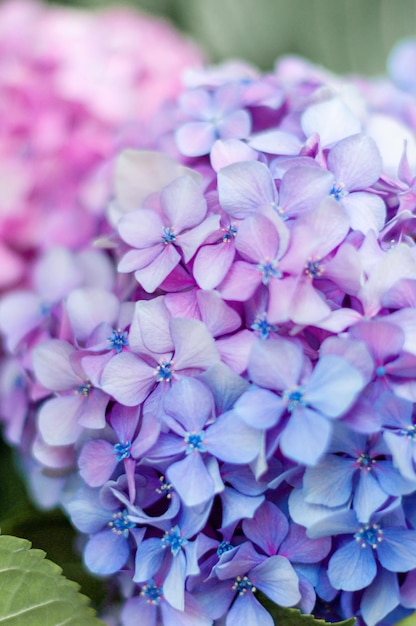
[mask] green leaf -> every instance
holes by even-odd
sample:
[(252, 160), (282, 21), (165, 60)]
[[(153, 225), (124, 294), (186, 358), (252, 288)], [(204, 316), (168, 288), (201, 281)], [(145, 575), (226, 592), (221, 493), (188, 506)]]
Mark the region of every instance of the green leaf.
[(416, 626), (416, 613), (413, 613), (413, 614), (404, 619), (397, 622), (395, 626)]
[(258, 592), (258, 598), (264, 607), (269, 611), (272, 616), (276, 626), (323, 626), (327, 625), (332, 626), (354, 626), (356, 619), (352, 618), (335, 624), (333, 622), (329, 623), (322, 619), (315, 618), (313, 615), (307, 615), (303, 614), (297, 609), (282, 607), (275, 604), (264, 595)]
[(77, 584), (65, 578), (60, 567), (45, 558), (45, 554), (42, 550), (32, 549), (29, 541), (3, 534), (0, 538), (0, 626), (19, 626), (23, 623), (27, 626), (77, 626), (103, 626), (103, 622), (95, 617), (95, 612), (88, 605), (89, 601), (87, 597), (79, 593)]

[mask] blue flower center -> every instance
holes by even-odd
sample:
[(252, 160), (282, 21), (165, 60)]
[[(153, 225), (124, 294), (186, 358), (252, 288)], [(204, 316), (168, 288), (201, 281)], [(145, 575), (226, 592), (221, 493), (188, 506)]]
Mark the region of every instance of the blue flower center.
[(112, 530), (114, 532), (119, 535), (122, 535), (127, 538), (129, 534), (129, 529), (134, 528), (135, 524), (128, 519), (128, 514), (127, 510), (123, 510), (113, 514), (113, 518), (108, 524)]
[(376, 463), (375, 459), (372, 459), (368, 453), (362, 453), (357, 459), (357, 461), (356, 461), (358, 465), (361, 470), (371, 471), (372, 470), (375, 463)]
[(75, 393), (79, 395), (81, 395), (85, 397), (88, 397), (90, 392), (92, 388), (92, 383), (91, 385), (90, 381), (86, 381), (80, 385), (77, 389)]
[(176, 235), (175, 235), (172, 227), (164, 227), (162, 233), (162, 238), (161, 236), (162, 242), (166, 245), (167, 245), (174, 242), (176, 238)]
[(266, 261), (268, 262), (261, 263), (257, 265), (257, 269), (259, 270), (262, 275), (262, 281), (264, 285), (268, 285), (271, 279), (271, 278), (275, 278), (279, 279), (283, 276), (282, 272), (278, 269), (278, 265), (277, 261)]
[(40, 314), (44, 317), (48, 316), (51, 312), (53, 308), (53, 304), (45, 301), (39, 305)]
[(322, 276), (324, 269), (319, 260), (315, 260), (317, 261), (309, 261), (306, 263), (305, 270), (305, 274), (309, 276), (311, 278), (318, 278)]
[(204, 438), (204, 432), (200, 431), (202, 432), (196, 433), (186, 433), (183, 441), (187, 444), (186, 451), (187, 456), (193, 452), (205, 452), (206, 449), (202, 442)]
[(121, 352), (123, 348), (129, 345), (127, 337), (128, 334), (127, 331), (113, 330), (111, 336), (107, 340), (109, 343), (109, 349), (114, 349), (117, 354)]
[(343, 183), (337, 183), (339, 184), (334, 183), (329, 194), (331, 196), (335, 198), (335, 200), (339, 201), (343, 198), (348, 195), (348, 191)]
[(156, 381), (159, 382), (171, 382), (173, 375), (173, 365), (172, 361), (165, 361), (161, 360), (155, 371)]
[(247, 576), (241, 577), (242, 576), (237, 576), (232, 587), (233, 590), (237, 590), (237, 591), (240, 596), (245, 594), (247, 591), (256, 592), (256, 588), (251, 582)]
[(298, 406), (306, 406), (306, 402), (303, 399), (303, 389), (300, 387), (292, 390), (287, 390), (283, 392), (283, 398), (287, 403), (287, 408), (289, 412), (293, 412)]
[(22, 375), (20, 374), (18, 374), (15, 378), (13, 382), (13, 389), (17, 390), (21, 390), (25, 389), (25, 381)]
[(228, 541), (223, 541), (219, 543), (217, 550), (217, 554), (219, 557), (223, 554), (233, 549), (233, 548), (232, 544)]
[(222, 241), (226, 243), (230, 242), (232, 239), (236, 237), (237, 231), (237, 227), (234, 225), (230, 225), (225, 231), (223, 237), (222, 236)]
[(267, 320), (266, 313), (264, 312), (256, 316), (254, 323), (251, 325), (251, 329), (259, 333), (260, 338), (264, 340), (268, 338), (270, 333), (278, 330), (277, 326), (269, 323)]
[(164, 476), (160, 476), (159, 481), (160, 481), (160, 485), (156, 490), (157, 493), (164, 495), (169, 499), (171, 498), (171, 494), (173, 490), (173, 485), (169, 482), (168, 482)]
[(114, 453), (117, 461), (119, 462), (131, 456), (131, 447), (132, 445), (130, 441), (126, 441), (128, 442), (121, 443), (121, 442), (114, 445)]
[(378, 366), (375, 371), (375, 373), (377, 377), (381, 377), (385, 376), (386, 372), (386, 368), (383, 366)]
[(415, 425), (411, 425), (406, 428), (407, 429), (402, 429), (400, 430), (400, 434), (410, 440), (416, 442), (416, 427)]
[(152, 579), (147, 584), (142, 586), (140, 594), (142, 596), (146, 596), (146, 602), (155, 605), (159, 605), (163, 594), (162, 588), (156, 584)]
[(288, 218), (287, 214), (286, 216), (283, 209), (274, 201), (270, 203), (273, 210), (278, 214), (282, 221), (286, 221)]
[(359, 529), (354, 535), (355, 540), (359, 543), (362, 548), (365, 548), (369, 546), (375, 551), (383, 539), (383, 532), (379, 525), (374, 523), (375, 524), (367, 524)]
[(184, 537), (181, 536), (179, 527), (177, 525), (168, 531), (166, 531), (164, 535), (161, 539), (162, 547), (165, 548), (170, 547), (172, 553), (174, 557), (179, 553), (182, 547), (188, 543), (188, 540)]

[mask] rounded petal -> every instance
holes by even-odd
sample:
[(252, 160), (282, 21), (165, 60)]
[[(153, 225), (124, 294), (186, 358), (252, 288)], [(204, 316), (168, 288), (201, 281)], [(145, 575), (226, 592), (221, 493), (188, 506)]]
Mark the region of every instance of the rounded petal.
[(134, 248), (142, 249), (151, 247), (160, 242), (162, 237), (164, 224), (160, 216), (155, 211), (148, 209), (140, 209), (135, 211), (131, 211), (125, 214), (118, 223), (118, 228), (121, 238), (128, 244)]
[(297, 407), (294, 411), (280, 438), (280, 446), (284, 455), (293, 460), (306, 465), (315, 465), (328, 448), (329, 443), (332, 430), (332, 424), (325, 418), (314, 411), (301, 407)]
[(83, 402), (85, 398), (81, 395), (71, 395), (53, 398), (45, 402), (41, 407), (38, 414), (38, 427), (43, 439), (47, 444), (56, 446), (69, 445), (75, 443), (82, 432), (83, 428), (78, 422), (79, 415)]
[(218, 190), (220, 203), (223, 209), (230, 215), (236, 218), (243, 219), (248, 216), (255, 213), (260, 206), (266, 206), (272, 204), (277, 199), (277, 194), (273, 179), (267, 167), (263, 164), (256, 161), (247, 161), (243, 162), (234, 163), (222, 169), (218, 174)]
[(147, 248), (128, 250), (118, 263), (117, 270), (121, 273), (129, 273), (148, 266), (154, 262), (164, 249), (162, 242), (158, 242), (158, 243)]
[(220, 137), (225, 140), (234, 138), (241, 139), (248, 137), (251, 129), (251, 118), (249, 113), (244, 110), (237, 110), (226, 116), (222, 122), (218, 125), (218, 129)]
[(384, 537), (377, 548), (380, 561), (383, 566), (390, 571), (397, 572), (406, 572), (416, 568), (416, 530), (410, 530), (399, 528), (387, 528), (382, 530)]
[(388, 499), (388, 495), (381, 487), (372, 473), (364, 470), (359, 471), (359, 480), (354, 493), (354, 509), (357, 513), (357, 517), (360, 522), (367, 522), (374, 511), (380, 508), (384, 502)]
[(354, 591), (365, 588), (374, 580), (377, 570), (376, 562), (373, 553), (373, 549), (369, 546), (362, 548), (359, 542), (353, 541), (348, 543), (334, 553), (330, 560), (328, 567), (328, 574), (330, 582), (335, 589), (341, 589), (347, 591)]
[(181, 259), (180, 255), (172, 244), (167, 244), (153, 261), (145, 267), (140, 268), (136, 270), (135, 275), (136, 279), (148, 293), (153, 293), (176, 267)]
[(166, 599), (174, 608), (180, 611), (184, 610), (185, 599), (184, 594), (186, 570), (186, 558), (182, 550), (173, 557), (171, 565), (163, 584), (163, 592)]
[(141, 626), (157, 626), (158, 609), (157, 605), (147, 601), (145, 596), (139, 596), (128, 599), (123, 605), (121, 613), (121, 623), (125, 626), (137, 626), (137, 616), (140, 615)]
[(130, 554), (130, 549), (127, 540), (122, 534), (118, 534), (109, 529), (93, 535), (86, 545), (83, 556), (85, 564), (89, 570), (96, 574), (103, 575), (107, 575), (112, 574), (120, 570), (126, 562)]
[(177, 420), (184, 428), (187, 432), (198, 432), (201, 430), (212, 413), (213, 407), (213, 396), (207, 387), (197, 379), (188, 377), (182, 377), (176, 384), (171, 387), (166, 395), (163, 406), (166, 412)]
[[(168, 603), (162, 602), (161, 609), (164, 624), (175, 624), (175, 626), (212, 626), (212, 619), (204, 611), (192, 595), (185, 592), (184, 611), (179, 611)], [(137, 626), (137, 621), (133, 624), (126, 624), (126, 626)], [(142, 615), (140, 612), (140, 618), (142, 621)], [(215, 598), (217, 602), (217, 593)], [(143, 624), (143, 626), (147, 626), (147, 624)], [(136, 614), (136, 621), (137, 619), (137, 612)]]
[(235, 252), (235, 246), (230, 242), (225, 242), (221, 241), (220, 243), (211, 245), (202, 246), (196, 255), (193, 267), (193, 273), (196, 281), (200, 288), (206, 290), (213, 289), (218, 286), (225, 277), (234, 260)]
[(306, 109), (302, 116), (301, 121), (302, 128), (307, 138), (314, 133), (319, 133), (321, 143), (324, 147), (330, 145), (346, 137), (360, 133), (361, 129), (361, 124), (358, 118), (352, 113), (350, 109), (340, 97), (335, 98), (314, 104)]
[(206, 431), (206, 435), (204, 439), (204, 444), (208, 451), (219, 459), (232, 463), (241, 464), (251, 462), (259, 453), (261, 449), (263, 441), (263, 434), (261, 430), (255, 429), (244, 424), (232, 410), (221, 415), (214, 424), (209, 427)]
[(243, 624), (246, 626), (273, 626), (273, 620), (270, 614), (259, 602), (252, 593), (247, 593), (237, 597), (237, 598), (227, 613), (227, 626), (240, 626)]
[(155, 377), (152, 368), (143, 361), (131, 353), (126, 352), (115, 355), (105, 367), (103, 371), (101, 382), (102, 389), (107, 393), (115, 398), (119, 402), (127, 406), (134, 406), (138, 405), (145, 400), (155, 382)]
[(283, 541), (280, 547), (279, 552), (282, 556), (286, 556), (290, 561), (298, 563), (317, 563), (323, 560), (327, 555), (331, 548), (331, 537), (325, 537), (312, 539), (307, 536), (305, 527), (299, 525), (294, 523), (290, 523), (289, 532)]
[(382, 229), (385, 223), (386, 215), (386, 207), (383, 200), (379, 196), (365, 192), (352, 192), (342, 199), (342, 204), (349, 214), (351, 228), (366, 234), (372, 229), (377, 235)]
[(300, 165), (290, 169), (284, 174), (279, 191), (280, 196), (279, 203), (282, 211), (287, 214), (293, 216), (304, 212), (314, 208), (323, 200), (327, 197), (331, 189), (333, 182), (333, 177), (330, 172), (306, 165), (302, 166)]
[(108, 442), (103, 440), (92, 440), (86, 442), (82, 449), (78, 462), (80, 470), (80, 474), (87, 484), (93, 487), (101, 486), (110, 478), (117, 464), (117, 460), (114, 451), (114, 446)]
[(347, 502), (351, 494), (352, 488), (352, 481), (355, 469), (352, 460), (331, 454), (326, 456), (315, 466), (306, 469), (303, 484), (305, 499), (309, 503), (326, 505), (332, 507), (339, 506)]
[(239, 225), (235, 241), (236, 248), (244, 259), (254, 262), (260, 262), (267, 259), (272, 260), (276, 258), (279, 246), (279, 235), (273, 223), (266, 217), (260, 214), (256, 214), (248, 217)]
[(273, 393), (265, 389), (251, 389), (238, 399), (233, 409), (238, 415), (247, 425), (257, 429), (267, 429), (276, 425), (279, 421), (281, 416), (284, 411), (286, 406), (280, 397)]
[(173, 228), (176, 235), (186, 229), (192, 228), (200, 224), (206, 215), (207, 209), (207, 205), (200, 186), (195, 182), (191, 176), (182, 176), (166, 186), (161, 195), (161, 202), (163, 210), (168, 220), (168, 225)]
[(380, 153), (375, 142), (372, 138), (360, 133), (348, 137), (335, 144), (328, 154), (328, 167), (333, 173), (337, 183), (343, 183), (349, 191), (361, 190), (375, 183), (381, 174), (383, 169), (383, 165)]
[(384, 618), (399, 605), (401, 598), (397, 579), (396, 575), (386, 570), (380, 569), (374, 581), (364, 592), (360, 606), (362, 615), (365, 621), (368, 626), (375, 626), (381, 623)]
[(145, 582), (151, 579), (158, 571), (163, 561), (165, 554), (164, 550), (162, 549), (161, 538), (151, 538), (143, 541), (137, 549), (135, 563), (135, 573), (133, 579), (134, 582)]
[(216, 291), (199, 290), (195, 293), (202, 320), (206, 325), (212, 336), (215, 337), (231, 333), (241, 326), (241, 317), (231, 306), (227, 305)]
[(217, 138), (216, 135), (214, 126), (210, 123), (206, 122), (187, 122), (178, 129), (175, 134), (176, 142), (180, 152), (186, 156), (194, 157), (209, 154), (211, 148)]
[(172, 320), (170, 324), (171, 334), (175, 347), (174, 362), (176, 370), (191, 368), (205, 369), (219, 362), (219, 357), (215, 342), (204, 323), (198, 320), (181, 318), (177, 318)]
[(271, 556), (255, 567), (250, 573), (250, 580), (274, 602), (281, 606), (294, 606), (301, 598), (299, 590), (299, 580), (289, 560), (281, 556)]
[(114, 294), (103, 289), (95, 288), (89, 288), (79, 289), (72, 291), (67, 300), (67, 310), (71, 326), (77, 339), (82, 341), (86, 340), (99, 325), (106, 322), (112, 326), (116, 322), (120, 307), (118, 299)]
[(257, 510), (253, 518), (249, 519), (243, 520), (243, 531), (246, 537), (258, 546), (268, 555), (276, 554), (289, 529), (289, 524), (286, 517), (277, 506), (270, 502), (265, 501)]
[(183, 459), (169, 466), (167, 472), (167, 476), (183, 502), (187, 507), (197, 506), (209, 501), (215, 494), (215, 485), (213, 480), (208, 472), (204, 462), (198, 452), (192, 452)]
[(65, 341), (55, 339), (51, 339), (36, 346), (33, 352), (33, 366), (36, 377), (43, 386), (53, 391), (65, 391), (71, 389), (77, 388), (82, 382), (78, 375), (76, 375), (71, 364), (70, 358), (75, 351), (75, 347)]
[(317, 410), (332, 418), (337, 418), (347, 411), (356, 399), (358, 394), (364, 386), (364, 380), (359, 370), (354, 367), (342, 358), (335, 355), (326, 355), (319, 360), (306, 387), (303, 399)]
[(219, 291), (222, 297), (226, 300), (233, 300), (241, 302), (248, 300), (254, 293), (261, 282), (262, 277), (261, 272), (256, 265), (242, 261), (236, 261), (231, 266), (225, 278), (219, 286)]
[(272, 341), (265, 341), (259, 340), (254, 343), (250, 357), (248, 370), (250, 378), (258, 385), (267, 388), (282, 391), (297, 384), (302, 370), (304, 359), (302, 351), (298, 344), (279, 337)]
[(0, 330), (5, 336), (5, 340), (10, 350), (13, 352), (22, 338), (39, 325), (44, 317), (42, 310), (42, 300), (38, 295), (29, 291), (16, 291), (2, 296), (0, 304)]

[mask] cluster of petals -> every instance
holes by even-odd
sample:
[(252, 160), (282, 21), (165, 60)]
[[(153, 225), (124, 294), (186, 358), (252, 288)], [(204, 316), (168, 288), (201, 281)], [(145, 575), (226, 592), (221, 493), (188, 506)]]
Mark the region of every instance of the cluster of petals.
[(166, 100), (175, 96), (181, 90), (181, 73), (187, 67), (201, 62), (201, 52), (166, 23), (127, 8), (108, 9), (94, 12), (78, 9), (46, 6), (35, 0), (9, 0), (0, 6), (0, 177), (2, 192), (0, 203), (0, 289), (4, 290), (27, 279), (28, 266), (35, 254), (54, 245), (62, 245), (70, 249), (80, 249), (96, 236), (103, 213), (103, 201), (107, 193), (109, 161), (121, 144), (138, 144), (142, 127)]
[[(166, 145), (166, 151), (125, 149), (117, 158), (113, 195), (107, 206), (108, 222), (99, 233), (100, 248), (72, 252), (56, 246), (35, 263), (29, 287), (5, 295), (0, 302), (0, 326), (8, 355), (3, 359), (0, 382), (6, 437), (29, 457), (30, 480), (40, 495), (41, 485), (54, 483), (56, 499), (85, 538), (82, 558), (91, 572), (119, 579), (124, 599), (119, 618), (121, 626), (134, 626), (138, 613), (144, 626), (273, 625), (273, 620), (260, 601), (258, 591), (276, 603), (324, 618), (329, 606), (334, 620), (356, 616), (358, 626), (391, 626), (416, 608), (416, 269), (413, 131), (403, 106), (390, 110), (391, 91), (378, 98), (382, 84), (339, 79), (294, 58), (281, 60), (268, 76), (238, 63), (188, 73), (188, 88), (175, 107), (169, 107), (157, 146)], [(385, 119), (387, 132), (402, 144), (395, 163), (381, 131)]]

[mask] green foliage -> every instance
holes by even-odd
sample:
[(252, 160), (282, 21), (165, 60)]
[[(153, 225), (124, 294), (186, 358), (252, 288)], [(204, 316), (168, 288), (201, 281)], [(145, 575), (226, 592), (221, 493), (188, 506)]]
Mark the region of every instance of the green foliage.
[(0, 532), (4, 535), (12, 535), (28, 539), (34, 547), (45, 551), (50, 559), (61, 567), (65, 576), (81, 585), (82, 593), (92, 599), (94, 608), (99, 608), (106, 598), (107, 592), (103, 580), (90, 574), (83, 565), (79, 556), (73, 548), (77, 534), (60, 510), (42, 511), (35, 508), (28, 498), (25, 487), (19, 474), (15, 468), (12, 450), (0, 439)]
[[(272, 616), (276, 626), (323, 626), (331, 624), (322, 619), (318, 619), (311, 615), (307, 615), (303, 614), (297, 609), (282, 607), (275, 604), (262, 594), (258, 593), (258, 598), (265, 608), (269, 611)], [(333, 623), (331, 626), (354, 626), (356, 619), (352, 618), (341, 622)]]
[(77, 584), (64, 578), (60, 567), (45, 558), (45, 554), (42, 550), (32, 549), (29, 541), (12, 536), (2, 535), (0, 539), (0, 622), (6, 626), (20, 626), (24, 620), (25, 626), (55, 626), (60, 623), (69, 626), (97, 626), (104, 624), (94, 616), (95, 612), (88, 605), (88, 598), (79, 593)]

